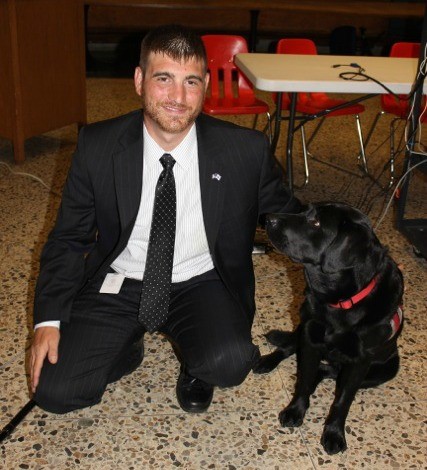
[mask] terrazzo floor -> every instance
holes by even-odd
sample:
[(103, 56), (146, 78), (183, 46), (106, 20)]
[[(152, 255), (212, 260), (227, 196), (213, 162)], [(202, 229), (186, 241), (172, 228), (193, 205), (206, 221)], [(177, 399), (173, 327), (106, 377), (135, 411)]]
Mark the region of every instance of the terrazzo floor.
[[(144, 361), (137, 371), (109, 387), (100, 405), (59, 416), (35, 408), (0, 447), (0, 468), (9, 470), (22, 469), (249, 469), (305, 470), (322, 469), (427, 469), (426, 405), (427, 401), (426, 362), (427, 327), (426, 304), (426, 260), (417, 256), (408, 241), (394, 228), (395, 204), (392, 198), (389, 210), (377, 229), (378, 236), (402, 268), (405, 276), (405, 327), (399, 342), (402, 369), (394, 380), (377, 388), (358, 392), (347, 421), (347, 452), (329, 457), (320, 446), (321, 429), (333, 396), (333, 381), (324, 381), (316, 392), (304, 423), (299, 429), (280, 428), (278, 413), (290, 400), (295, 379), (295, 359), (291, 358), (281, 363), (276, 370), (265, 376), (250, 375), (240, 387), (216, 390), (209, 412), (198, 415), (185, 414), (178, 406), (175, 395), (178, 363), (169, 344), (159, 335), (146, 335)], [(54, 221), (61, 191), (76, 141), (76, 126), (68, 126), (26, 141), (26, 162), (19, 166), (14, 166), (11, 144), (0, 139), (0, 263), (1, 269), (0, 314), (0, 428), (29, 400), (26, 354), (32, 334), (32, 302), (41, 248)], [(253, 256), (257, 281), (257, 313), (253, 328), (254, 340), (264, 354), (271, 350), (263, 335), (272, 328), (292, 329), (298, 320), (297, 313), (304, 287), (301, 266), (272, 251), (267, 254)], [(314, 161), (310, 165), (312, 177), (308, 187), (296, 191), (303, 202), (326, 200), (345, 201), (364, 209), (376, 223), (392, 193), (385, 194), (369, 179), (338, 171)], [(92, 122), (127, 112), (140, 106), (130, 79), (88, 79), (88, 121)], [(313, 153), (356, 171), (357, 143), (353, 118), (329, 118), (312, 147)], [(389, 118), (383, 117), (368, 149), (369, 165), (373, 175), (379, 176), (387, 155), (387, 135)], [(420, 173), (414, 176), (408, 202), (408, 213), (427, 218), (426, 176)], [(379, 98), (365, 102), (366, 110), (361, 117), (365, 132), (379, 108)], [(303, 181), (298, 138), (295, 149), (296, 182)], [(251, 125), (251, 117), (231, 118), (244, 125)], [(277, 154), (281, 160), (284, 152), (282, 139)], [(40, 177), (48, 188), (26, 174)], [(272, 102), (269, 94), (257, 93), (260, 97)], [(403, 162), (399, 156), (398, 173)], [(287, 134), (283, 123), (282, 138)]]

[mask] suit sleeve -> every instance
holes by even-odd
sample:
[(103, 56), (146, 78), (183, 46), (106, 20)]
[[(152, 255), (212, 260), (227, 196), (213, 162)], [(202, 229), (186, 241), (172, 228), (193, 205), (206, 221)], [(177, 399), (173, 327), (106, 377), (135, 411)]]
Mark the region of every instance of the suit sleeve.
[(86, 254), (90, 251), (96, 241), (96, 222), (93, 190), (87, 166), (87, 158), (85, 154), (85, 131), (83, 128), (80, 133), (77, 147), (63, 192), (61, 204), (58, 213), (56, 222), (43, 249), (40, 262), (40, 272), (36, 287), (34, 307), (34, 323), (53, 320), (68, 321), (72, 302), (76, 294), (82, 285)]
[(259, 187), (259, 214), (263, 215), (276, 212), (289, 213), (297, 213), (301, 211), (302, 206), (299, 200), (291, 194), (285, 182), (284, 173), (282, 168), (275, 158), (271, 154), (270, 147), (266, 138), (264, 141), (263, 156)]

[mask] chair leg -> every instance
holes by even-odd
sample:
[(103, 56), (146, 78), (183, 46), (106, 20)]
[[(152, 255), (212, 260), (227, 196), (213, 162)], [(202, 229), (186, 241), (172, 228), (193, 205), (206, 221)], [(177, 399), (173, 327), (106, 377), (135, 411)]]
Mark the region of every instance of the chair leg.
[(254, 119), (252, 128), (255, 129), (257, 124), (258, 116), (258, 114), (255, 114), (254, 117)]
[(302, 185), (294, 185), (295, 188), (300, 189), (304, 188), (309, 182), (309, 174), (308, 157), (309, 153), (307, 149), (306, 140), (306, 138), (304, 126), (301, 126), (301, 138), (303, 154), (304, 168), (304, 181)]
[[(263, 129), (264, 134), (267, 129), (268, 132), (268, 136), (270, 144), (271, 146), (272, 140), (272, 134), (271, 117), (269, 112), (266, 112), (267, 120), (267, 124)], [(253, 129), (257, 128), (256, 127), (257, 122), (258, 118), (258, 114), (255, 114), (253, 126)]]
[[(401, 119), (399, 116), (391, 120), (390, 127), (390, 161), (389, 159), (390, 167), (390, 173), (389, 188), (393, 185), (395, 177), (395, 157), (396, 153), (395, 148), (395, 141), (396, 125)], [(402, 140), (403, 140), (403, 133), (399, 143), (399, 147)], [(405, 132), (405, 128), (403, 132)]]
[(366, 138), (364, 142), (364, 148), (366, 149), (369, 143), (377, 124), (380, 117), (384, 115), (385, 113), (384, 111), (380, 111), (376, 116), (369, 130)]
[[(365, 154), (365, 162), (366, 160), (366, 149), (369, 143), (374, 131), (381, 116), (382, 116), (386, 113), (382, 110), (376, 115), (371, 126), (363, 143), (363, 150)], [(362, 158), (363, 160), (362, 153), (363, 152), (359, 153), (358, 157), (359, 163)]]
[(308, 149), (311, 143), (319, 131), (326, 118), (324, 115), (320, 120), (316, 127), (312, 133), (306, 144), (306, 148), (308, 153), (309, 153)]
[(360, 121), (360, 117), (357, 113), (356, 116), (356, 123), (359, 140), (360, 148), (360, 153), (358, 157), (359, 162), (362, 161), (362, 168), (368, 175), (368, 170), (366, 158), (365, 151), (363, 136)]
[(282, 116), (275, 111), (272, 115), (271, 118), (271, 127), (273, 127), (272, 123), (273, 123), (274, 120), (274, 137), (273, 135), (273, 131), (272, 134), (271, 151), (273, 155), (275, 155), (277, 148), (280, 135), (280, 130), (282, 118)]
[(267, 122), (265, 126), (263, 127), (262, 132), (265, 133), (268, 131), (269, 124), (270, 126), (270, 131), (272, 128), (272, 123), (275, 118), (276, 113), (274, 111), (272, 115), (269, 114), (271, 113), (267, 113)]
[[(309, 150), (309, 146), (312, 141), (319, 131), (326, 117), (324, 115), (312, 133), (310, 137), (306, 143), (305, 148), (306, 156), (311, 158), (319, 162), (330, 166), (337, 169), (351, 174), (355, 174), (350, 170), (318, 158), (312, 154)], [(359, 115), (356, 115), (356, 122), (359, 141), (360, 148), (360, 152), (357, 157), (359, 162), (361, 161), (363, 163), (361, 165), (364, 172), (368, 173), (364, 142), (363, 137), (362, 131), (360, 123), (360, 119)], [(371, 131), (373, 128), (371, 126)]]
[(271, 121), (272, 121), (270, 113), (268, 111), (266, 112), (267, 120), (268, 134), (270, 146), (272, 143), (272, 126)]
[(303, 184), (302, 187), (304, 187), (308, 184), (309, 180), (309, 175), (308, 156), (308, 152), (306, 143), (306, 139), (304, 126), (301, 126), (301, 131), (302, 147), (303, 151), (304, 167), (305, 179)]

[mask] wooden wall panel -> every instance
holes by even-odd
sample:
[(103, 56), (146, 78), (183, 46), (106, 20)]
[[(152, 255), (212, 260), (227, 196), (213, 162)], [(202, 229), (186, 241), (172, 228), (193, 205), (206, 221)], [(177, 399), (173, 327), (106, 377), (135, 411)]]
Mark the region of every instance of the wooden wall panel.
[[(127, 32), (146, 31), (157, 25), (172, 23), (177, 23), (196, 28), (202, 32), (229, 31), (227, 32), (245, 33), (249, 32), (250, 18), (249, 10), (179, 10), (130, 7), (102, 6), (92, 5), (89, 10), (88, 21), (88, 33), (113, 32)], [(361, 15), (327, 14), (320, 12), (315, 13), (261, 10), (259, 17), (259, 36), (274, 35), (301, 35), (309, 37), (327, 36), (333, 28), (343, 25), (352, 25), (358, 28), (365, 27), (370, 35), (378, 35), (387, 28), (388, 20), (378, 16), (374, 17)]]
[(19, 39), (19, 62), (21, 66), (21, 72), (22, 106), (25, 111), (23, 115), (23, 127), (26, 135), (33, 135), (74, 122), (78, 122), (82, 113), (81, 92), (81, 76), (85, 75), (83, 64), (77, 50), (79, 42), (78, 38), (80, 33), (77, 12), (74, 2), (67, 0), (19, 0), (17, 4), (17, 31)]
[(11, 118), (14, 112), (15, 100), (14, 94), (13, 79), (12, 56), (11, 45), (11, 35), (9, 19), (8, 5), (6, 0), (0, 0), (0, 135), (9, 139), (13, 139), (13, 121)]
[(0, 0), (0, 135), (13, 140), (15, 161), (19, 162), (24, 160), (24, 140), (35, 135), (73, 123), (86, 123), (86, 97), (85, 78), (83, 5), (81, 0)]

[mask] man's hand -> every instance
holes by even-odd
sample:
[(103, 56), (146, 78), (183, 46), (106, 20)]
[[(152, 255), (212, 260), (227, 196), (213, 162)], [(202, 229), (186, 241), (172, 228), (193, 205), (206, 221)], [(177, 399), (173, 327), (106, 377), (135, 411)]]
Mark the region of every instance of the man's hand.
[(58, 347), (60, 336), (59, 328), (49, 326), (36, 328), (33, 341), (31, 348), (30, 365), (31, 388), (33, 393), (34, 393), (39, 382), (40, 374), (46, 356), (51, 364), (55, 364), (58, 359)]

